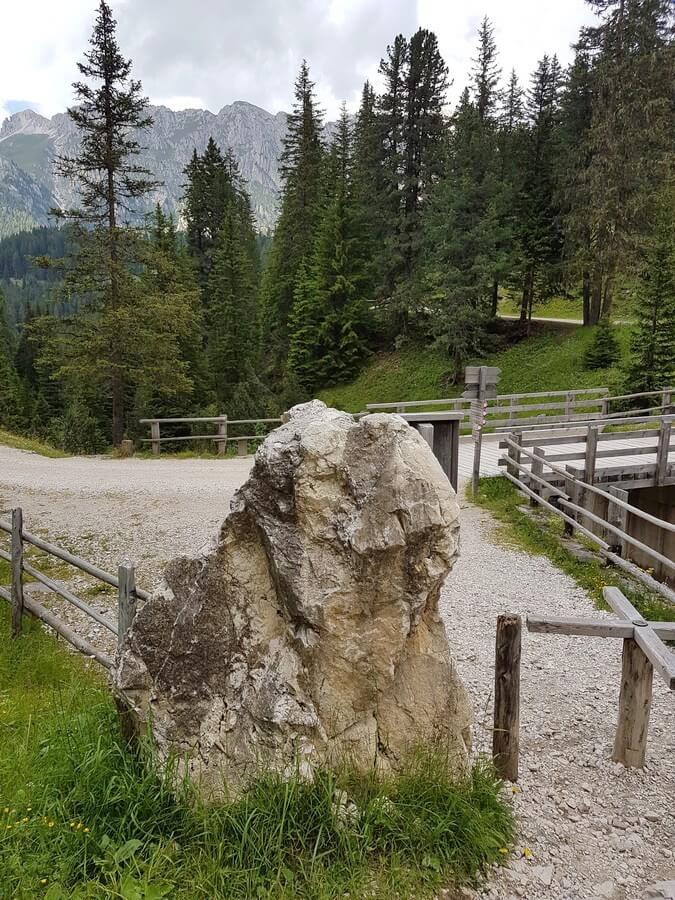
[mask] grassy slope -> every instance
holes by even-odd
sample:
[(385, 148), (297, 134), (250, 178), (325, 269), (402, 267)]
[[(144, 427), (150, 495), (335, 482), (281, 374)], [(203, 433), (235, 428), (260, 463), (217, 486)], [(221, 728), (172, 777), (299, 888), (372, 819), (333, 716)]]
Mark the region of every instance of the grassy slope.
[(4, 430), (0, 429), (0, 444), (17, 449), (29, 451), (51, 458), (63, 458), (69, 455), (63, 451), (52, 446), (41, 442), (39, 440), (13, 434)]
[[(120, 737), (114, 706), (102, 679), (80, 658), (67, 653), (34, 622), (24, 621), (24, 635), (14, 642), (8, 638), (8, 605), (0, 604), (0, 894), (19, 900), (116, 897), (132, 900), (191, 900), (195, 897), (272, 900), (325, 900), (345, 896), (368, 898), (431, 898), (446, 883), (470, 883), (506, 857), (512, 836), (511, 812), (490, 769), (480, 764), (464, 782), (452, 783), (437, 756), (420, 754), (407, 771), (396, 779), (318, 772), (313, 782), (282, 781), (263, 773), (240, 800), (207, 807), (195, 801), (188, 788), (160, 776), (146, 747), (131, 754)], [(344, 815), (335, 804), (336, 792), (344, 791), (354, 804)]]
[[(475, 363), (499, 366), (502, 370), (499, 393), (519, 393), (603, 386), (611, 387), (619, 378), (618, 369), (586, 370), (583, 366), (583, 356), (593, 336), (593, 329), (566, 326), (540, 325), (533, 336)], [(325, 389), (318, 396), (329, 404), (353, 412), (362, 410), (366, 403), (429, 399), (457, 396), (461, 393), (462, 386), (448, 386), (449, 363), (446, 357), (438, 351), (426, 348), (411, 347), (395, 352), (378, 355), (366, 369), (351, 383)], [(627, 353), (629, 330), (626, 326), (617, 326), (616, 330), (623, 352)]]

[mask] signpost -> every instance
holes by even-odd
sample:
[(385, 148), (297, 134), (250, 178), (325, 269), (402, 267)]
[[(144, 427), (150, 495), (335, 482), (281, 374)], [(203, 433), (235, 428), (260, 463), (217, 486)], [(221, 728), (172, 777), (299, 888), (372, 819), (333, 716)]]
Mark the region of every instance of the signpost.
[(474, 454), (472, 476), (472, 493), (476, 496), (480, 471), (480, 465), (482, 442), (482, 434), (486, 419), (488, 408), (488, 400), (497, 396), (497, 385), (501, 372), (498, 367), (478, 366), (466, 366), (465, 371), (465, 390), (462, 396), (472, 400), (470, 412), (470, 419), (474, 444)]

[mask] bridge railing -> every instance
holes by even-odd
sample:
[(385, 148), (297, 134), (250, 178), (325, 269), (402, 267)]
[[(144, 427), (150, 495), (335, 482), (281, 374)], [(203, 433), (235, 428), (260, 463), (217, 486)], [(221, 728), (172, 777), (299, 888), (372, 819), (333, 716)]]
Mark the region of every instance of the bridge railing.
[[(666, 414), (675, 411), (673, 403), (674, 388), (666, 388), (656, 391), (610, 396), (608, 388), (599, 387), (566, 391), (549, 391), (498, 395), (486, 401), (485, 429), (499, 429), (537, 425), (581, 423), (598, 419), (642, 415), (651, 412)], [(381, 411), (408, 412), (417, 411), (432, 407), (457, 411), (463, 415), (462, 431), (471, 431), (470, 415), (471, 399), (458, 397), (429, 400), (416, 400), (366, 404), (366, 411), (371, 412)], [(624, 405), (627, 400), (646, 399), (657, 396), (661, 402), (647, 407), (637, 407), (629, 412), (616, 410), (616, 403)]]
[[(116, 576), (69, 552), (27, 531), (23, 526), (23, 510), (15, 507), (12, 511), (11, 521), (0, 520), (0, 531), (10, 535), (9, 551), (0, 546), (0, 558), (10, 563), (11, 583), (9, 588), (0, 586), (0, 596), (10, 604), (12, 609), (12, 636), (20, 635), (23, 616), (29, 614), (41, 620), (80, 652), (94, 660), (108, 670), (115, 666), (114, 660), (79, 635), (64, 621), (24, 591), (26, 575), (63, 599), (116, 636), (118, 647), (133, 619), (137, 601), (148, 599), (149, 594), (136, 586), (134, 564), (126, 560), (121, 562)], [(117, 622), (103, 614), (58, 582), (27, 561), (25, 551), (27, 546), (32, 546), (50, 557), (55, 558), (90, 576), (99, 582), (117, 589)]]
[[(602, 487), (594, 482), (596, 476), (589, 467), (594, 459), (589, 459), (585, 478), (583, 472), (559, 465), (560, 455), (547, 456), (541, 446), (529, 441), (526, 447), (522, 432), (509, 434), (499, 445), (506, 451), (498, 463), (505, 467), (504, 476), (529, 498), (532, 506), (539, 505), (563, 519), (569, 534), (578, 531), (598, 546), (598, 552), (614, 565), (627, 571), (643, 584), (675, 604), (675, 591), (626, 558), (633, 548), (651, 561), (651, 566), (675, 576), (675, 561), (652, 546), (648, 545), (628, 532), (628, 517), (632, 516), (646, 522), (661, 535), (675, 534), (675, 524), (655, 516), (628, 502), (628, 492), (606, 484)], [(606, 513), (598, 514), (598, 509), (591, 509), (590, 495), (601, 498), (606, 503)], [(665, 483), (675, 483), (675, 466), (668, 463), (666, 450)], [(667, 429), (661, 431), (668, 449), (675, 449), (670, 442), (671, 417), (667, 422)], [(663, 547), (663, 540), (657, 539), (655, 543)], [(593, 530), (593, 526), (599, 526), (599, 534)], [(591, 438), (591, 446), (597, 448)]]

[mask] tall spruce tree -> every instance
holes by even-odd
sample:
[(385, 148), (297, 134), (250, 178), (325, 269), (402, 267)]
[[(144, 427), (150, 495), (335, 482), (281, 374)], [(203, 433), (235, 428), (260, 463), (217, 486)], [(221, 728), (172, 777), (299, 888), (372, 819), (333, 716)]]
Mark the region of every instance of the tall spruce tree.
[(269, 348), (273, 372), (278, 378), (284, 370), (289, 344), (288, 322), (291, 315), (298, 276), (303, 260), (311, 250), (321, 210), (323, 195), (325, 154), (322, 136), (323, 112), (318, 108), (307, 62), (303, 61), (295, 85), (295, 101), (288, 122), (280, 163), (282, 186), (280, 211), (263, 283), (263, 301), (265, 305), (266, 344)]
[(421, 252), (423, 227), (421, 216), (424, 203), (442, 173), (447, 127), (444, 109), (448, 84), (448, 71), (439, 50), (435, 33), (420, 28), (408, 42), (401, 34), (389, 48), (379, 68), (386, 84), (379, 103), (383, 140), (383, 164), (389, 232), (385, 239), (382, 293), (390, 308), (389, 316), (394, 333), (405, 333), (409, 328), (411, 307), (411, 279)]
[(116, 39), (116, 24), (106, 0), (99, 0), (97, 16), (85, 61), (77, 64), (83, 79), (73, 84), (78, 104), (68, 109), (68, 115), (78, 128), (81, 148), (76, 156), (58, 158), (57, 171), (63, 176), (75, 179), (80, 191), (81, 209), (57, 210), (58, 215), (76, 224), (79, 251), (68, 267), (67, 285), (70, 292), (87, 296), (86, 311), (71, 320), (71, 326), (78, 335), (72, 346), (78, 353), (77, 366), (83, 375), (88, 370), (96, 371), (100, 385), (110, 397), (113, 444), (120, 444), (125, 432), (125, 411), (129, 393), (129, 369), (124, 338), (132, 330), (136, 295), (131, 270), (137, 263), (137, 242), (126, 226), (126, 220), (157, 184), (136, 160), (140, 147), (134, 135), (152, 123), (140, 82), (131, 78), (131, 62), (122, 56)]
[(24, 419), (19, 378), (13, 362), (14, 354), (14, 342), (7, 319), (5, 297), (0, 287), (0, 427), (12, 430), (19, 430), (24, 423)]
[(556, 163), (558, 151), (558, 118), (561, 75), (557, 58), (544, 55), (532, 76), (531, 87), (527, 95), (527, 116), (529, 128), (525, 156), (523, 187), (520, 198), (519, 228), (523, 257), (522, 292), (520, 318), (523, 322), (530, 320), (535, 299), (550, 295), (560, 282), (562, 246), (562, 234), (556, 186)]
[(635, 309), (637, 321), (631, 341), (632, 356), (627, 375), (627, 388), (631, 391), (649, 391), (671, 386), (675, 383), (675, 228), (675, 180), (671, 174), (669, 180), (653, 199), (653, 212), (650, 218), (651, 233), (644, 244), (644, 261), (639, 281), (638, 302)]
[(583, 29), (579, 45), (591, 57), (594, 99), (590, 124), (584, 139), (582, 152), (587, 160), (581, 190), (577, 192), (574, 215), (577, 222), (585, 223), (590, 235), (587, 255), (592, 259), (590, 307), (590, 321), (611, 313), (617, 276), (639, 260), (642, 233), (648, 216), (651, 195), (665, 179), (673, 144), (672, 84), (675, 79), (675, 43), (672, 38), (675, 13), (670, 0), (586, 0), (601, 18), (598, 25)]

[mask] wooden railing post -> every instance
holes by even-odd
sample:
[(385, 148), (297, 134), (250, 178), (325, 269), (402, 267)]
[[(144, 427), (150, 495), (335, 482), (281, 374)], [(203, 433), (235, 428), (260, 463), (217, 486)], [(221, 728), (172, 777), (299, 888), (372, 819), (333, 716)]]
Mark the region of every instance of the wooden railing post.
[[(565, 481), (565, 489), (571, 501), (576, 505), (580, 505), (581, 495), (581, 490), (577, 480), (572, 470), (572, 466), (568, 466), (564, 467), (569, 474), (569, 478)], [(573, 525), (569, 522), (565, 520), (564, 527), (564, 534), (568, 536), (572, 536), (575, 530)], [(578, 514), (574, 511), (568, 509), (568, 513), (571, 518), (578, 519)]]
[(672, 400), (672, 391), (669, 389), (664, 389), (662, 396), (662, 415), (673, 415)]
[(519, 740), (520, 670), (522, 621), (519, 615), (499, 615), (497, 622), (495, 652), (495, 675), (493, 757), (497, 773), (505, 780), (514, 781), (518, 780)]
[(592, 485), (594, 482), (597, 450), (598, 438), (598, 426), (591, 426), (587, 428), (584, 474), (584, 481)]
[(601, 403), (601, 416), (604, 417), (608, 416), (610, 411), (610, 403), (609, 398), (602, 398)]
[(14, 508), (12, 512), (11, 523), (12, 527), (11, 536), (11, 589), (12, 611), (12, 637), (16, 638), (21, 632), (24, 601), (22, 577), (23, 571), (23, 521), (21, 508)]
[[(531, 463), (531, 474), (542, 478), (544, 465), (544, 453), (541, 447), (532, 447), (535, 457)], [(530, 489), (538, 495), (542, 495), (542, 487), (538, 481), (531, 479), (530, 484)], [(529, 498), (529, 505), (535, 507), (539, 505), (534, 498)]]
[[(508, 459), (520, 464), (521, 462), (521, 452), (516, 448), (509, 446), (508, 451)], [(523, 433), (521, 432), (509, 434), (508, 439), (517, 444), (522, 445), (523, 441)], [(520, 471), (515, 465), (510, 465), (507, 460), (507, 471), (512, 475), (516, 477), (520, 477), (519, 472)]]
[(151, 421), (151, 428), (152, 452), (155, 456), (160, 454), (160, 425), (159, 421)]
[(128, 560), (123, 560), (118, 567), (118, 653), (121, 651), (126, 633), (131, 626), (135, 616), (137, 600), (135, 578), (135, 568), (133, 563)]
[[(644, 766), (652, 696), (653, 665), (633, 638), (623, 640), (622, 670), (618, 718), (613, 754), (613, 759), (625, 766), (640, 767)], [(641, 627), (636, 623), (635, 628)]]
[[(629, 513), (626, 509), (608, 500), (608, 514), (607, 521), (627, 534)], [(609, 484), (607, 488), (608, 493), (620, 500), (628, 503), (628, 491)], [(620, 539), (618, 546), (620, 555), (625, 558), (627, 554), (628, 543)], [(606, 535), (606, 539), (611, 544), (615, 545), (617, 540), (617, 536), (610, 532)]]
[(667, 476), (672, 425), (669, 421), (662, 421), (660, 427), (657, 446), (655, 479), (657, 487), (664, 484)]
[(218, 455), (225, 455), (227, 448), (227, 416), (223, 416), (221, 420), (218, 423), (218, 428), (217, 451)]
[(565, 417), (570, 417), (573, 411), (574, 395), (572, 392), (567, 392), (565, 398)]

